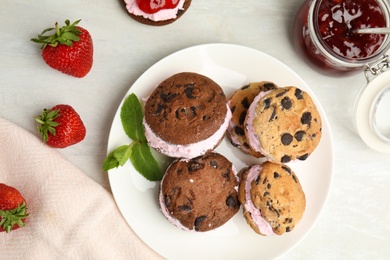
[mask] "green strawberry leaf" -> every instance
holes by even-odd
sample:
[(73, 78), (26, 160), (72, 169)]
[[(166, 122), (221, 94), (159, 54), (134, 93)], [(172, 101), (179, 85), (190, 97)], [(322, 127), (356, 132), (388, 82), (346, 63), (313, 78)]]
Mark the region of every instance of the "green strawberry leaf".
[(141, 104), (136, 95), (133, 93), (127, 97), (124, 102), (121, 108), (120, 116), (123, 128), (128, 137), (130, 137), (134, 141), (146, 142), (146, 139), (142, 123), (143, 117), (143, 113)]
[(150, 181), (159, 181), (163, 178), (163, 173), (160, 168), (157, 162), (153, 156), (150, 148), (147, 143), (138, 143), (132, 147), (132, 153), (130, 159), (135, 169), (143, 176)]

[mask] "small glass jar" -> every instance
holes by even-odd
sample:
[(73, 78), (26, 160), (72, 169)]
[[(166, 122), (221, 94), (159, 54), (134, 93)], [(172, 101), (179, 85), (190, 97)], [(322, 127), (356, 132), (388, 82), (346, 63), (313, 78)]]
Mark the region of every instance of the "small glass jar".
[(307, 0), (301, 7), (296, 16), (294, 23), (294, 32), (293, 39), (297, 49), (307, 58), (308, 62), (314, 64), (320, 72), (338, 74), (349, 72), (363, 71), (366, 67), (366, 65), (376, 61), (385, 54), (390, 46), (390, 37), (387, 35), (361, 34), (359, 35), (353, 32), (357, 29), (371, 27), (390, 27), (390, 8), (387, 0)]
[(353, 120), (356, 132), (369, 147), (379, 152), (390, 153), (390, 120), (388, 116), (390, 111), (390, 58), (386, 53), (390, 46), (390, 35), (366, 34), (356, 34), (354, 29), (380, 27), (390, 27), (390, 7), (388, 1), (384, 0), (307, 0), (299, 10), (294, 21), (293, 40), (297, 50), (306, 61), (323, 74), (334, 76), (341, 76), (353, 73), (364, 72), (367, 82), (358, 92), (353, 109)]

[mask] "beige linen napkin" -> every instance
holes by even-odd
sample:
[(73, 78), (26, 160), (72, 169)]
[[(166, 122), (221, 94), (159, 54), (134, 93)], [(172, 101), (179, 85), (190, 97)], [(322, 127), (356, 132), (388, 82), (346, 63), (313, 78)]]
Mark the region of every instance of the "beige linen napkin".
[(0, 182), (13, 186), (19, 190), (27, 201), (30, 214), (25, 227), (7, 234), (4, 232), (0, 232), (0, 259), (156, 259), (160, 257), (140, 240), (126, 223), (118, 210), (112, 195), (73, 165), (55, 150), (41, 143), (38, 137), (5, 120), (0, 118)]

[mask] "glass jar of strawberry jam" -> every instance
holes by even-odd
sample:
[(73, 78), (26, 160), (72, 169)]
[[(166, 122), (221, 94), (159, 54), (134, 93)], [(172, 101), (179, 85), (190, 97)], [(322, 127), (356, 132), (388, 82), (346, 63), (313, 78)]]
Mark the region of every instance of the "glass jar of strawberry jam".
[(390, 112), (390, 58), (386, 53), (390, 46), (390, 34), (361, 34), (356, 32), (357, 29), (390, 27), (390, 9), (388, 0), (307, 0), (298, 11), (294, 23), (293, 40), (296, 48), (309, 63), (314, 65), (321, 72), (333, 76), (341, 76), (353, 72), (364, 72), (367, 82), (357, 93), (353, 109), (353, 121), (356, 131), (363, 141), (371, 148), (379, 152), (390, 153), (390, 121), (388, 120)]
[(360, 34), (355, 32), (356, 29), (382, 27), (390, 27), (390, 9), (387, 0), (307, 0), (302, 6), (298, 12), (294, 22), (294, 40), (297, 48), (302, 51), (310, 63), (314, 63), (322, 72), (339, 73), (355, 71), (361, 71), (367, 67), (371, 62), (375, 62), (383, 56), (389, 48), (390, 38), (388, 35), (380, 34)]

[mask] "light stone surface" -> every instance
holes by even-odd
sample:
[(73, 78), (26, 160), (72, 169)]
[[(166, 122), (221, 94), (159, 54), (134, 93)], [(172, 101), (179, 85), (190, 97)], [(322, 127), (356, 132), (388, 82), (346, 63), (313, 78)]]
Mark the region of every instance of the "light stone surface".
[[(58, 151), (94, 180), (110, 191), (107, 174), (102, 171), (102, 163), (106, 155), (107, 143), (112, 120), (120, 102), (129, 88), (142, 73), (159, 60), (178, 50), (195, 45), (209, 43), (231, 43), (248, 46), (268, 54), (283, 62), (301, 76), (314, 92), (327, 114), (334, 139), (335, 153), (335, 173), (330, 195), (322, 215), (312, 230), (301, 243), (281, 259), (388, 259), (390, 255), (390, 155), (373, 151), (364, 144), (354, 130), (352, 118), (352, 107), (357, 91), (366, 84), (363, 74), (341, 77), (330, 77), (319, 73), (301, 59), (291, 43), (291, 27), (296, 12), (303, 0), (282, 1), (251, 0), (245, 1), (193, 0), (190, 8), (185, 15), (173, 24), (163, 27), (153, 27), (137, 23), (126, 14), (121, 1), (78, 1), (74, 0), (58, 1), (37, 0), (33, 1), (2, 0), (0, 4), (0, 116), (35, 134), (35, 125), (33, 116), (39, 114), (42, 109), (61, 103), (71, 104), (81, 115), (87, 128), (87, 135), (83, 143)], [(77, 79), (58, 72), (47, 66), (41, 58), (39, 46), (29, 41), (45, 28), (53, 26), (55, 21), (62, 23), (66, 19), (74, 20), (82, 19), (80, 25), (88, 29), (92, 36), (95, 48), (93, 69), (85, 78)]]

